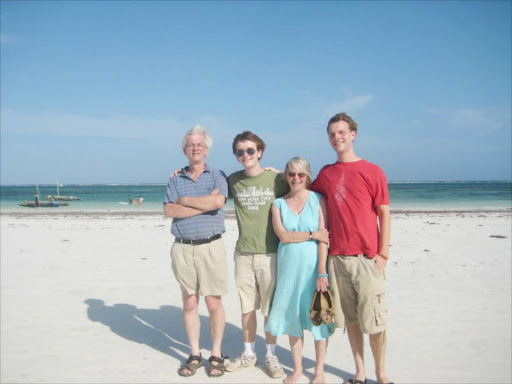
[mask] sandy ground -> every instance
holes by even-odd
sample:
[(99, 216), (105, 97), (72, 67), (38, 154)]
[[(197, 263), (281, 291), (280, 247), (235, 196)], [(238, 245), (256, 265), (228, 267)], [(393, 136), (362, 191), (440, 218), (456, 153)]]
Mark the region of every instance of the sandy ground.
[[(192, 378), (181, 378), (176, 371), (189, 352), (181, 318), (181, 299), (179, 287), (171, 272), (169, 250), (173, 240), (169, 229), (171, 221), (158, 214), (147, 215), (90, 213), (85, 215), (69, 214), (1, 214), (1, 377), (1, 383), (161, 383), (177, 382), (261, 383), (282, 382), (266, 375), (263, 365), (265, 348), (260, 314), (256, 346), (259, 359), (258, 366), (239, 373), (227, 373), (221, 378), (208, 378), (203, 368)], [(397, 383), (508, 383), (512, 381), (511, 366), (511, 212), (505, 212), (411, 212), (392, 215), (392, 250), (386, 272), (390, 324), (388, 334), (387, 368), (389, 377)], [(341, 383), (353, 377), (354, 365), (347, 337), (341, 329), (330, 340), (326, 363), (327, 383)], [(227, 322), (222, 351), (234, 359), (242, 349), (240, 308), (234, 282), (231, 277), (228, 294), (224, 299)], [(225, 239), (231, 276), (233, 276), (233, 252), (237, 236), (236, 220), (227, 219)], [(314, 369), (314, 346), (310, 335), (306, 334), (304, 357), (305, 375), (300, 382), (307, 383), (312, 377)], [(200, 307), (202, 326), (202, 355), (209, 358), (210, 343), (206, 308), (203, 301)], [(292, 364), (287, 337), (279, 337), (277, 353), (287, 372), (291, 372)], [(370, 348), (366, 342), (365, 356), (369, 383), (376, 382)]]

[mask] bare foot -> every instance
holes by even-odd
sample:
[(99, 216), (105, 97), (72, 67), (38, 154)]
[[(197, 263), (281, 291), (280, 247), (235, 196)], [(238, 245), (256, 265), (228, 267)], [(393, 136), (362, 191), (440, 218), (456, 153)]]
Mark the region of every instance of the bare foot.
[(380, 384), (382, 384), (393, 383), (387, 378), (388, 377), (384, 375), (384, 376), (379, 377), (377, 381)]
[(313, 384), (325, 384), (326, 382), (324, 372), (320, 373), (315, 373), (315, 375), (311, 381), (310, 383)]
[(292, 374), (292, 375), (286, 377), (283, 381), (283, 383), (288, 384), (292, 383), (296, 383), (302, 376), (302, 372), (295, 372), (295, 370)]

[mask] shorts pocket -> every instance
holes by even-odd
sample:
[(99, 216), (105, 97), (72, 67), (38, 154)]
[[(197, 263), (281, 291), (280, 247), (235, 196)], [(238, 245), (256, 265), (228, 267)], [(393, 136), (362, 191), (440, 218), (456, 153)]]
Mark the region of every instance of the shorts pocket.
[(375, 325), (377, 326), (381, 326), (386, 325), (388, 320), (388, 316), (387, 309), (385, 303), (385, 295), (386, 294), (382, 293), (374, 296), (374, 305)]

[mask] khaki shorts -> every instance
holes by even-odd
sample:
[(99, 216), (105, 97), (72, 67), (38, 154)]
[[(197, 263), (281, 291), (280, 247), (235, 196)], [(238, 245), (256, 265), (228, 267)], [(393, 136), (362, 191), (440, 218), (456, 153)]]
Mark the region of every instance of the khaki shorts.
[[(387, 326), (387, 311), (385, 303), (384, 276), (384, 272), (379, 270), (373, 259), (370, 259), (363, 255), (351, 256), (343, 256), (329, 256), (328, 261), (329, 265), (330, 283), (332, 291), (335, 296), (334, 300), (341, 303), (343, 313), (346, 326), (358, 322), (363, 333), (370, 334), (378, 333), (385, 330)], [(335, 316), (338, 317), (338, 311)]]
[(261, 308), (261, 313), (265, 316), (269, 315), (277, 274), (277, 253), (262, 254), (244, 253), (235, 251), (234, 255), (235, 263), (235, 279), (240, 298), (242, 312), (243, 314), (251, 312)]
[(225, 247), (223, 239), (221, 238), (210, 243), (199, 245), (191, 245), (174, 242), (171, 248), (172, 269), (176, 278), (184, 291), (190, 295), (198, 293), (202, 296), (220, 296), (226, 294), (228, 290), (228, 271)]

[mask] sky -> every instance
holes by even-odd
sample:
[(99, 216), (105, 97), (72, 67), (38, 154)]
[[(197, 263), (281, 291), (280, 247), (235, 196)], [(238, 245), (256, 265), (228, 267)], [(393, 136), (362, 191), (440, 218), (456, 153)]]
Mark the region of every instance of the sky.
[(185, 132), (197, 123), (206, 127), (214, 140), (206, 163), (229, 174), (242, 168), (230, 150), (234, 136), (245, 130), (253, 131), (268, 144), (261, 165), (282, 169), (293, 155), (309, 159), (314, 177), (323, 165), (336, 162), (336, 154), (329, 145), (326, 130), (328, 119), (338, 112), (347, 112), (359, 125), (355, 146), (357, 155), (382, 167), (390, 181), (512, 180), (511, 130), (512, 78), (512, 1), (109, 1), (0, 1), (0, 184), (105, 183), (166, 183), (171, 172), (188, 164), (180, 146)]

